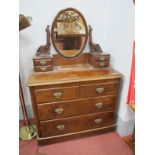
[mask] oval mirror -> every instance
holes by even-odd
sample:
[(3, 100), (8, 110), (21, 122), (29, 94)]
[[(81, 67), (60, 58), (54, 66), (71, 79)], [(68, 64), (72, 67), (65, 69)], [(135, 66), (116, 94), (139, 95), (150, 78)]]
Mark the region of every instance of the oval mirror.
[(64, 57), (68, 58), (72, 58), (78, 56), (83, 50), (85, 48), (88, 37), (88, 30), (86, 22), (82, 14), (77, 10), (73, 8), (67, 8), (67, 9), (60, 11), (55, 18), (53, 22), (52, 27), (51, 33), (52, 41), (54, 47), (58, 53)]

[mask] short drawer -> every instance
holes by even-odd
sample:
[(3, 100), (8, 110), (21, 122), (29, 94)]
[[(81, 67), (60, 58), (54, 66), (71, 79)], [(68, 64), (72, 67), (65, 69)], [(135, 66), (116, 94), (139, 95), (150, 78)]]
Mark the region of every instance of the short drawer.
[(81, 85), (80, 88), (80, 97), (94, 97), (106, 95), (116, 93), (118, 93), (119, 89), (119, 84), (117, 81), (115, 82), (101, 83), (97, 84)]
[(53, 70), (53, 66), (49, 65), (50, 66), (34, 66), (34, 71), (37, 72), (43, 72), (52, 71)]
[(70, 100), (72, 101), (60, 102), (55, 102), (44, 104), (38, 104), (38, 110), (39, 118), (41, 121), (46, 120), (61, 118), (74, 116), (78, 114), (78, 107), (79, 101)]
[(115, 124), (115, 112), (113, 111), (109, 112), (96, 114), (87, 115), (80, 118), (80, 131), (93, 129), (98, 128), (109, 126)]
[(51, 121), (41, 122), (40, 126), (41, 134), (42, 137), (47, 137), (51, 136), (62, 135), (64, 134), (76, 132), (80, 130), (80, 124), (79, 126), (80, 121), (79, 123), (80, 119), (78, 118), (69, 118), (67, 119), (63, 119), (55, 121)]
[(73, 86), (71, 87), (63, 87), (53, 88), (43, 89), (39, 89), (35, 90), (35, 95), (37, 104), (38, 103), (43, 103), (55, 101), (64, 100), (73, 99), (78, 98), (79, 94), (79, 87), (77, 86)]
[(96, 55), (94, 58), (96, 62), (103, 62), (108, 61), (109, 63), (110, 59), (110, 55)]
[(34, 66), (43, 66), (52, 65), (52, 59), (46, 58), (44, 59), (33, 59), (33, 62)]
[(117, 96), (118, 95), (107, 95), (109, 96), (100, 97), (96, 97), (88, 99), (81, 100), (78, 105), (79, 109), (79, 114), (83, 115), (84, 114), (91, 114), (101, 112), (105, 112), (109, 111), (116, 110)]
[(93, 65), (95, 68), (102, 68), (109, 67), (109, 61), (105, 61), (103, 62), (94, 62)]

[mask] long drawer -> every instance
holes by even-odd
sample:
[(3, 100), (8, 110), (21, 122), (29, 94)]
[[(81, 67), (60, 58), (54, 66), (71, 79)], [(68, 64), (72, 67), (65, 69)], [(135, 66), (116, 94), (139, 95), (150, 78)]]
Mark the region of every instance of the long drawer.
[(95, 113), (114, 110), (116, 109), (117, 97), (117, 95), (109, 95), (107, 96), (101, 97), (97, 97), (85, 99), (73, 100), (67, 101), (55, 102), (43, 104), (38, 104), (38, 109), (39, 119), (42, 120), (47, 120), (61, 118), (70, 117), (80, 115)]
[(113, 111), (111, 112), (110, 112), (94, 114), (80, 116), (69, 118), (62, 119), (49, 121), (42, 121), (40, 125), (41, 135), (41, 137), (48, 137), (52, 136), (61, 135), (69, 133), (73, 133), (75, 132), (87, 130), (104, 127), (109, 125), (113, 125), (115, 121), (115, 112)]
[(35, 94), (36, 102), (38, 103), (42, 103), (56, 101), (64, 100), (75, 99), (79, 97), (79, 87), (77, 86), (73, 86), (71, 87), (61, 87), (55, 88), (39, 89), (35, 90)]

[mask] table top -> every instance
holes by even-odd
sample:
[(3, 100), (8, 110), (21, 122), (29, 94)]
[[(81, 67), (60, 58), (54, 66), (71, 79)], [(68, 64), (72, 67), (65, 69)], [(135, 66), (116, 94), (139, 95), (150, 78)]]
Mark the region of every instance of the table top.
[(117, 78), (121, 78), (122, 76), (122, 74), (121, 74), (112, 68), (98, 69), (95, 68), (89, 64), (78, 64), (74, 65), (58, 66), (54, 66), (54, 67), (53, 71), (47, 72), (42, 72), (38, 73), (32, 71), (28, 78), (27, 82), (27, 86), (37, 86), (54, 84), (58, 84), (75, 82), (79, 82), (96, 80), (100, 80)]

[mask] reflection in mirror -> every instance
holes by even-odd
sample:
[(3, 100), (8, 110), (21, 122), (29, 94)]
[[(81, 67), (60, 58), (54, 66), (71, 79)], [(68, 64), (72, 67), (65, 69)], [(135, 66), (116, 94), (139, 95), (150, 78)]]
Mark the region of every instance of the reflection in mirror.
[(52, 30), (52, 38), (53, 44), (56, 49), (62, 56), (67, 57), (69, 58), (74, 57), (80, 54), (84, 48), (87, 40), (87, 26), (84, 18), (80, 12), (72, 8), (69, 8), (60, 12), (59, 12), (55, 19), (53, 23)]

